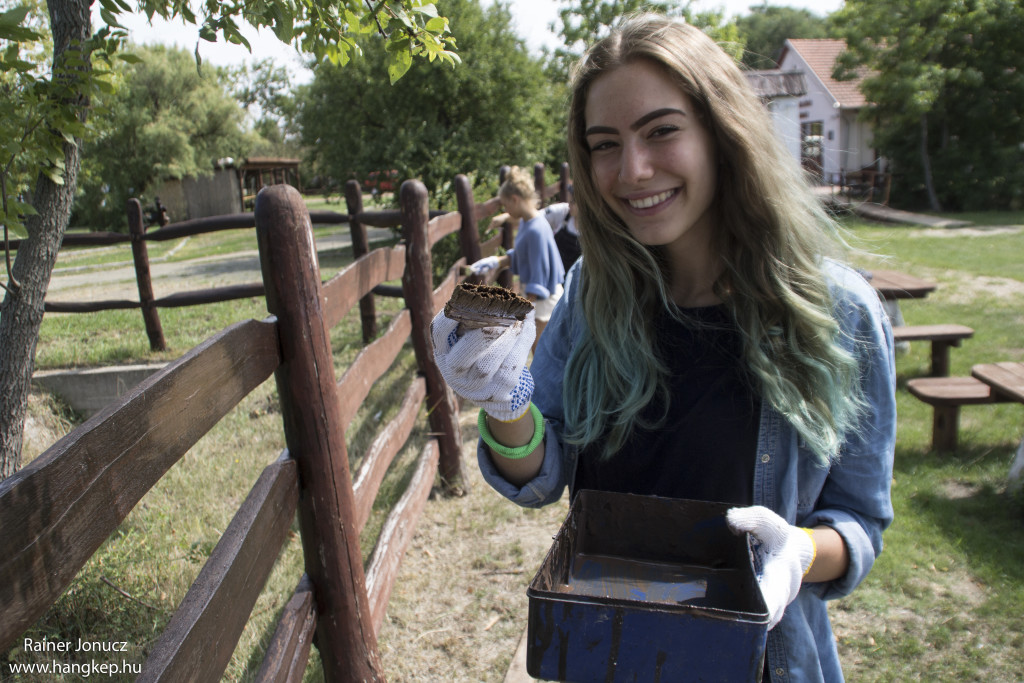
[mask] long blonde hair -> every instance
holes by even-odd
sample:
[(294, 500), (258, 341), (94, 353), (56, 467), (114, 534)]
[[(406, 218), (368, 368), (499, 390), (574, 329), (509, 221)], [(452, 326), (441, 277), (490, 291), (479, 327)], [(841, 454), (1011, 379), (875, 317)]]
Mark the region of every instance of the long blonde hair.
[(564, 397), (568, 440), (578, 443), (603, 443), (605, 456), (617, 451), (640, 420), (640, 411), (653, 400), (669, 401), (665, 370), (655, 351), (653, 323), (659, 310), (679, 314), (667, 295), (667, 270), (662, 248), (641, 245), (600, 196), (591, 175), (590, 153), (585, 138), (585, 104), (594, 79), (631, 62), (645, 59), (659, 66), (690, 99), (714, 140), (719, 158), (718, 183), (712, 210), (716, 228), (711, 249), (723, 268), (713, 288), (730, 312), (742, 337), (744, 360), (760, 397), (786, 417), (823, 464), (836, 455), (844, 433), (850, 428), (861, 407), (855, 358), (841, 345), (822, 260), (840, 245), (835, 225), (812, 194), (800, 168), (777, 139), (771, 119), (733, 59), (701, 31), (682, 22), (653, 14), (629, 19), (590, 50), (577, 67), (572, 84), (568, 144), (583, 252), (582, 306), (587, 326), (568, 363)]

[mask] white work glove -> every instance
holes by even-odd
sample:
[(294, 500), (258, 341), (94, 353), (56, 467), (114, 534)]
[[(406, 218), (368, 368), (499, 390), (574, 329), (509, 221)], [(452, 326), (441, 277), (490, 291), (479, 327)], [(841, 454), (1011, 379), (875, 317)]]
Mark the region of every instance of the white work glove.
[(760, 506), (729, 509), (726, 514), (727, 524), (736, 533), (748, 532), (751, 536), (751, 550), (753, 554), (758, 583), (769, 613), (769, 631), (782, 619), (786, 606), (797, 597), (804, 577), (815, 557), (816, 547), (808, 529), (792, 526), (770, 509)]
[(528, 410), (534, 387), (534, 382), (526, 363), (535, 335), (534, 311), (530, 310), (524, 320), (509, 327), (490, 327), (467, 330), (460, 338), (456, 332), (458, 322), (445, 316), (443, 310), (432, 320), (431, 329), (435, 360), (443, 377), (456, 394), (479, 405), (489, 415), (501, 421), (511, 421), (519, 418)]
[(473, 274), (478, 276), (486, 274), (498, 268), (499, 262), (499, 258), (496, 256), (488, 256), (477, 261), (470, 265), (469, 268)]

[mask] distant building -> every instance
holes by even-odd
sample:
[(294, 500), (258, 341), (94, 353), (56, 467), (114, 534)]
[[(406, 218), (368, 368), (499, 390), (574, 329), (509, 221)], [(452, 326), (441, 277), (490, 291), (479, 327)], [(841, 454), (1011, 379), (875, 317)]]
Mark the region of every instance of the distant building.
[(860, 89), (863, 76), (847, 81), (837, 81), (832, 76), (837, 57), (845, 50), (845, 41), (829, 39), (788, 39), (778, 60), (780, 73), (801, 72), (805, 76), (806, 94), (800, 97), (797, 104), (800, 143), (799, 158), (803, 166), (816, 175), (826, 184), (839, 184), (850, 173), (868, 169), (884, 171), (885, 161), (881, 159), (873, 145), (873, 132), (869, 124), (858, 119), (858, 115), (868, 103)]
[(300, 159), (252, 157), (237, 163), (232, 158), (220, 159), (210, 175), (167, 180), (146, 193), (160, 200), (172, 222), (244, 212), (251, 209), (254, 197), (263, 186), (274, 184), (291, 184), (302, 191), (298, 169)]
[(806, 81), (803, 72), (774, 70), (754, 70), (744, 72), (748, 81), (770, 112), (778, 135), (795, 159), (799, 159), (801, 154), (801, 128), (799, 114), (799, 101), (807, 92)]

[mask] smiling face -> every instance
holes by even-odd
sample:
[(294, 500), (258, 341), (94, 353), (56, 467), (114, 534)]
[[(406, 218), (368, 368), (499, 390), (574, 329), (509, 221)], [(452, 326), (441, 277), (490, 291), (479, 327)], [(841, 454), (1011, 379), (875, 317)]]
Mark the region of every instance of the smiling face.
[(626, 226), (635, 239), (645, 245), (666, 247), (671, 257), (708, 259), (711, 232), (713, 228), (711, 207), (715, 198), (717, 160), (714, 141), (691, 101), (659, 66), (641, 58), (601, 75), (593, 81), (585, 101), (585, 137), (590, 156), (592, 178), (602, 198)]

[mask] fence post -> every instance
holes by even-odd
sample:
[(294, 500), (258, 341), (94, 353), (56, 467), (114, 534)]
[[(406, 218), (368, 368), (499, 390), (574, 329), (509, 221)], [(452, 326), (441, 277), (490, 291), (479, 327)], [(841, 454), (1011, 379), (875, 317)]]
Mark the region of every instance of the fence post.
[(474, 263), (481, 258), (480, 241), (475, 212), (475, 201), (468, 177), (463, 174), (457, 174), (455, 178), (455, 189), (457, 204), (461, 217), (461, 223), (459, 237), (462, 254), (466, 259), (467, 265)]
[[(346, 182), (345, 192), (353, 253), (355, 260), (369, 252), (368, 236), (365, 227), (357, 217), (363, 212), (362, 193), (360, 182), (353, 179)], [(362, 329), (363, 344), (368, 344), (377, 336), (377, 325), (374, 296), (372, 292), (361, 298), (359, 303)]]
[(417, 180), (406, 180), (400, 187), (400, 205), (406, 250), (406, 265), (402, 280), (404, 296), (410, 312), (412, 327), (411, 336), (418, 367), (426, 382), (429, 420), (431, 430), (438, 438), (440, 452), (439, 461), (439, 472), (447, 492), (459, 495), (465, 492), (466, 483), (461, 470), (461, 435), (457, 408), (453, 394), (441, 376), (433, 357), (430, 324), (435, 314), (433, 296), (431, 246), (428, 242), (428, 193), (423, 183)]
[(541, 161), (534, 164), (534, 182), (535, 190), (540, 200), (541, 208), (543, 206), (547, 198), (545, 195), (546, 188), (545, 177), (545, 166)]
[(325, 327), (318, 260), (309, 215), (302, 196), (290, 185), (275, 185), (262, 189), (255, 200), (254, 215), (268, 310), (278, 318), (282, 363), (275, 372), (288, 450), (300, 467), (300, 500), (299, 517), (306, 571), (313, 584), (318, 616), (316, 640), (327, 681), (384, 681), (384, 676), (371, 617), (355, 519), (352, 487), (328, 332)]
[(562, 162), (560, 168), (559, 201), (565, 203), (569, 202), (569, 184), (570, 186), (569, 165), (567, 162)]
[[(507, 251), (514, 248), (514, 242), (515, 232), (511, 221), (506, 221), (502, 226), (502, 237), (501, 246)], [(510, 269), (503, 269), (497, 277), (496, 283), (507, 289), (511, 289), (513, 285), (512, 274)], [(500, 192), (500, 185), (504, 184), (510, 172), (510, 166), (504, 165), (500, 168), (499, 175), (499, 194)]]
[(166, 351), (166, 345), (153, 291), (148, 255), (148, 249), (144, 238), (145, 232), (142, 217), (142, 207), (138, 199), (133, 198), (128, 200), (126, 208), (135, 270), (140, 300), (140, 305), (151, 350), (156, 351)]

